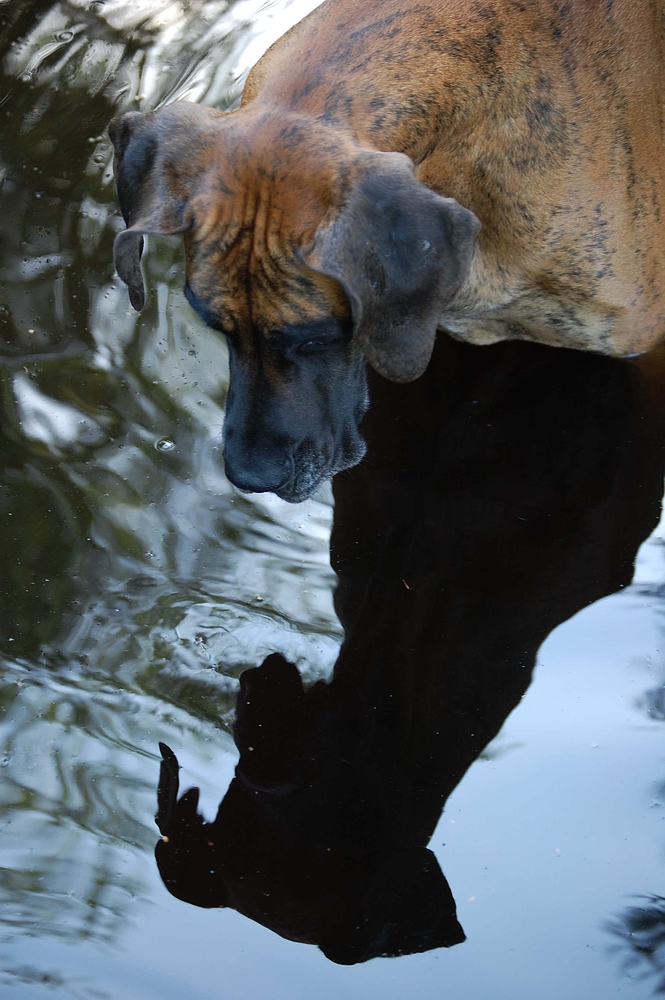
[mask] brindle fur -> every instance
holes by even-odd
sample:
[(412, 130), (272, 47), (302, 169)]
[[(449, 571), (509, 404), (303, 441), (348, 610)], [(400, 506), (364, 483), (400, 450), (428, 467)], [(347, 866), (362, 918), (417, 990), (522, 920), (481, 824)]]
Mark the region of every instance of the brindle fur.
[[(184, 232), (189, 299), (209, 323), (229, 334), (234, 361), (272, 396), (301, 396), (318, 371), (325, 381), (346, 370), (333, 395), (319, 386), (305, 405), (310, 420), (318, 398), (331, 412), (307, 443), (285, 417), (277, 436), (291, 444), (275, 444), (268, 411), (257, 419), (255, 404), (247, 403), (243, 425), (230, 421), (244, 448), (268, 456), (280, 451), (279, 468), (245, 477), (248, 488), (273, 489), (290, 461), (293, 484), (338, 470), (363, 453), (352, 424), (363, 410), (359, 350), (390, 379), (409, 380), (421, 374), (431, 355), (436, 327), (475, 345), (516, 338), (622, 356), (643, 352), (657, 343), (665, 329), (665, 235), (662, 209), (665, 4), (662, 0), (328, 0), (271, 47), (248, 76), (240, 109), (228, 114), (184, 104), (119, 119), (110, 128), (116, 146), (120, 201), (130, 230), (117, 248), (118, 268), (138, 306), (142, 304), (138, 241), (142, 232)], [(398, 189), (405, 206), (412, 198), (411, 229), (403, 238), (404, 288), (385, 262), (394, 258), (392, 238), (375, 230)], [(299, 342), (331, 320), (335, 325), (336, 360), (330, 360), (326, 334), (310, 372), (294, 377), (289, 333)], [(422, 294), (418, 287), (419, 235), (436, 211), (445, 223), (445, 248), (432, 263)], [(297, 500), (312, 490), (286, 487), (281, 494)], [(380, 250), (376, 267), (364, 246), (374, 241)], [(383, 176), (381, 194), (369, 190), (374, 174)], [(428, 207), (423, 189), (444, 196)], [(345, 410), (338, 424), (332, 411)]]

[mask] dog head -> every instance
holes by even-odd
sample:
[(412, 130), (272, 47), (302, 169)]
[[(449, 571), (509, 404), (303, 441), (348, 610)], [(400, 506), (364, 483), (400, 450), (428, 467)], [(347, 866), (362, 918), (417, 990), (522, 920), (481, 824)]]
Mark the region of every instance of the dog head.
[(358, 426), (367, 407), (364, 360), (393, 381), (413, 381), (427, 368), (440, 316), (468, 274), (479, 224), (472, 213), (419, 183), (407, 156), (363, 149), (337, 128), (292, 113), (246, 109), (228, 114), (181, 102), (147, 114), (129, 113), (110, 124), (119, 201), (128, 228), (115, 239), (115, 264), (137, 310), (146, 299), (140, 264), (144, 234), (183, 234), (186, 260), (186, 298), (206, 323), (226, 336), (231, 357), (224, 437), (226, 471), (231, 483), (248, 492), (271, 491), (294, 503), (309, 497), (323, 479), (357, 463), (365, 452)]
[[(453, 895), (433, 853), (418, 844), (418, 820), (412, 830), (401, 806), (409, 797), (407, 771), (401, 770), (402, 754), (382, 754), (384, 732), (391, 746), (400, 745), (383, 711), (379, 725), (370, 724), (355, 685), (318, 683), (305, 692), (297, 668), (275, 653), (259, 667), (245, 671), (241, 677), (234, 736), (240, 755), (235, 776), (212, 823), (206, 823), (198, 810), (198, 789), (190, 789), (179, 797), (179, 764), (173, 751), (162, 743), (156, 822), (162, 835), (155, 852), (160, 874), (170, 893), (187, 902), (207, 908), (230, 906), (288, 939), (316, 944), (332, 962), (350, 965), (376, 957), (409, 954), (460, 943), (466, 938), (458, 921)], [(384, 773), (386, 757), (397, 764), (397, 772)]]

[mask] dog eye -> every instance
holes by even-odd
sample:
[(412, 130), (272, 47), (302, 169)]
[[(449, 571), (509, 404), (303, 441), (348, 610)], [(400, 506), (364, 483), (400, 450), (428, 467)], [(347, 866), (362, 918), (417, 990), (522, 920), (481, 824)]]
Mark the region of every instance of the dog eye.
[(302, 342), (297, 345), (297, 349), (298, 353), (307, 355), (319, 353), (329, 349), (338, 347), (346, 343), (345, 339), (340, 337), (320, 339), (320, 338), (307, 340)]

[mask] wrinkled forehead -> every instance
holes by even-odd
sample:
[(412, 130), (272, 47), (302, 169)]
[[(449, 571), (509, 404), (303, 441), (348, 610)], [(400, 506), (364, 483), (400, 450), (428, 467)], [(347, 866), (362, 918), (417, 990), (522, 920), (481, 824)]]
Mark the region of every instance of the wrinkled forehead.
[(336, 281), (309, 268), (298, 258), (297, 249), (274, 240), (271, 247), (256, 228), (243, 231), (229, 248), (225, 248), (222, 242), (212, 236), (202, 239), (197, 237), (196, 230), (186, 236), (186, 296), (190, 304), (207, 325), (228, 334), (248, 330), (268, 331), (320, 322), (330, 318), (346, 322), (350, 316), (349, 303), (341, 287)]
[(346, 296), (336, 281), (309, 268), (303, 260), (302, 251), (310, 246), (331, 205), (317, 163), (308, 163), (313, 154), (304, 146), (284, 148), (277, 136), (271, 136), (270, 122), (239, 124), (234, 132), (230, 121), (213, 152), (208, 151), (208, 165), (189, 201), (188, 210), (191, 227), (184, 235), (187, 283), (191, 302), (197, 302), (197, 310), (220, 321), (259, 326), (303, 323), (331, 314), (344, 317), (349, 313)]

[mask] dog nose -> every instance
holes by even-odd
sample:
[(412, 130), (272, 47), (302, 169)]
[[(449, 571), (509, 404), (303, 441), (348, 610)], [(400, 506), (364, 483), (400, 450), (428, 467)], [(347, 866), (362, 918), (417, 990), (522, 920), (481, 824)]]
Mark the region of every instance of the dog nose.
[(293, 464), (290, 456), (269, 456), (264, 453), (229, 454), (228, 447), (225, 454), (225, 469), (227, 478), (235, 487), (244, 492), (256, 493), (265, 492), (277, 492), (291, 480), (293, 473)]

